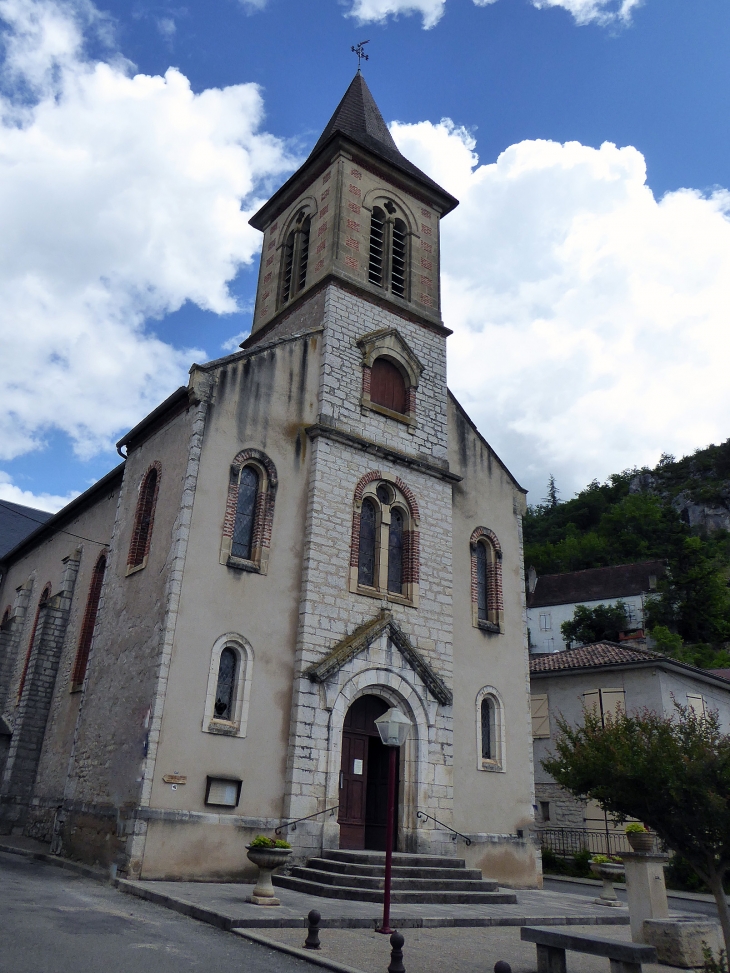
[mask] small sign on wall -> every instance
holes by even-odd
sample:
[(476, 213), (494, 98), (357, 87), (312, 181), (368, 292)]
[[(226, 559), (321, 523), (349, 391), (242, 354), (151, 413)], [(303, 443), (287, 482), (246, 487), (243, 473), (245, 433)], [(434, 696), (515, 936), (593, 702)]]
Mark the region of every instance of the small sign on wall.
[(179, 785), (183, 785), (187, 783), (187, 776), (178, 774), (167, 774), (163, 776), (163, 782), (168, 784)]
[(207, 779), (205, 802), (206, 805), (229, 807), (236, 807), (239, 802), (242, 783), (241, 779), (221, 778), (209, 777)]
[(353, 764), (353, 775), (363, 775), (363, 759), (354, 759)]

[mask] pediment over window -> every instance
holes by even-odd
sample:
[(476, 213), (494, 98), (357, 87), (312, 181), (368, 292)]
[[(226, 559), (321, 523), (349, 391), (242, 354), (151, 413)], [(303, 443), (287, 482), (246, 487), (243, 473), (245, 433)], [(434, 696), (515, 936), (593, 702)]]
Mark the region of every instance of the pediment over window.
[(415, 648), (406, 634), (400, 629), (391, 612), (382, 609), (376, 617), (360, 626), (350, 635), (336, 644), (324, 658), (306, 669), (304, 675), (314, 682), (323, 683), (357, 655), (367, 649), (381, 634), (386, 633), (392, 643), (411, 667), (416, 672), (431, 694), (441, 705), (452, 705), (454, 695), (430, 664)]
[(423, 365), (407, 343), (395, 328), (387, 328), (368, 333), (360, 338), (357, 343), (363, 355), (363, 365), (371, 368), (376, 359), (382, 356), (393, 360), (399, 364), (407, 375), (407, 383), (409, 387), (417, 388), (423, 369)]

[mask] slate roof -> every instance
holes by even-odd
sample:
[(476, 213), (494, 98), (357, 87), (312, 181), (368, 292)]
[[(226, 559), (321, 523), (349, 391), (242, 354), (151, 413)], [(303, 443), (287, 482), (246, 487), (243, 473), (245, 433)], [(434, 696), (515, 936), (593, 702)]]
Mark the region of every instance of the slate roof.
[(611, 642), (600, 642), (552, 653), (536, 654), (530, 657), (530, 674), (611, 665), (624, 665), (628, 663), (641, 663), (657, 660), (666, 660), (664, 656), (649, 650)]
[(54, 515), (49, 512), (3, 500), (0, 503), (0, 560), (23, 540)]
[(580, 603), (638, 595), (650, 590), (649, 577), (654, 576), (658, 579), (663, 576), (666, 570), (665, 563), (659, 559), (645, 562), (550, 575), (538, 577), (535, 589), (528, 596), (528, 608)]

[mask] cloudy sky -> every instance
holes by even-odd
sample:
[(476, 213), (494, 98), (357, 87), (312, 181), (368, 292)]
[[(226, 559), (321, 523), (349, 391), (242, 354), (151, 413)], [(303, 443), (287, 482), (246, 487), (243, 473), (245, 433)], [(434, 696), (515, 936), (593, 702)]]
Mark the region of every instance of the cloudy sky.
[(536, 503), (553, 472), (565, 499), (592, 479), (730, 437), (730, 4), (725, 0), (209, 0), (72, 0), (0, 0), (0, 498), (55, 510), (118, 462), (113, 443), (186, 378), (189, 364), (233, 350), (249, 330), (260, 241), (247, 218), (309, 151), (356, 70), (351, 44), (368, 38), (367, 80), (402, 151), (462, 201), (443, 224), (444, 320), (455, 333), (449, 341), (450, 385)]

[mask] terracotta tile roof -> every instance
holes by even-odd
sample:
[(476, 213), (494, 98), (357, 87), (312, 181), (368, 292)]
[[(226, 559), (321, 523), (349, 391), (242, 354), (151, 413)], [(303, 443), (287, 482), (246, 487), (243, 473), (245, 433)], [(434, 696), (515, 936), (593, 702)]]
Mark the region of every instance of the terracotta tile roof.
[(644, 662), (654, 660), (664, 660), (664, 656), (646, 649), (612, 642), (600, 642), (552, 653), (536, 654), (530, 656), (530, 674), (581, 668)]
[(550, 575), (538, 577), (535, 589), (528, 597), (528, 608), (589, 602), (641, 594), (650, 590), (650, 577), (661, 578), (666, 570), (665, 563), (659, 559), (645, 562)]
[(730, 669), (724, 669), (712, 669), (706, 670), (711, 674), (720, 678), (730, 681)]

